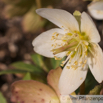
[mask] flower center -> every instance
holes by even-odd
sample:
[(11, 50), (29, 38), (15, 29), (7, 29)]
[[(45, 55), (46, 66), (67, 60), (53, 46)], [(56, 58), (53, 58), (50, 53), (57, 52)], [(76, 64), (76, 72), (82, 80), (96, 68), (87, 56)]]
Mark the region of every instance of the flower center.
[[(52, 51), (55, 56), (54, 56), (56, 60), (60, 60), (62, 58), (57, 58), (56, 56), (58, 53), (65, 52), (67, 57), (68, 56), (69, 56), (66, 60), (62, 62), (61, 66), (63, 66), (69, 59), (70, 66), (75, 69), (79, 67), (77, 66), (81, 66), (84, 67), (87, 61), (87, 55), (91, 44), (89, 42), (89, 37), (85, 34), (87, 33), (82, 32), (82, 33), (78, 31), (74, 31), (73, 33), (66, 33), (65, 35), (59, 34), (55, 32), (52, 37), (51, 40), (54, 40), (54, 43), (52, 45), (53, 49), (52, 47)], [(67, 66), (68, 69), (71, 67)], [(61, 43), (59, 42), (62, 41)]]

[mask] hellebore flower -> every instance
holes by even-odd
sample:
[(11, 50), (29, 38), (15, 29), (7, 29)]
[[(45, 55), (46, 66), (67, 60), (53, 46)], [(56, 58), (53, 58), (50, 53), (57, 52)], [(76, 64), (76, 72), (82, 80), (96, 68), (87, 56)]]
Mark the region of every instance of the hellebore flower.
[[(47, 81), (49, 85), (44, 84), (37, 81), (29, 80), (27, 81), (21, 80), (13, 83), (11, 87), (12, 93), (12, 98), (11, 98), (13, 102), (18, 103), (18, 102), (23, 103), (72, 103), (71, 98), (70, 100), (69, 95), (67, 96), (68, 95), (64, 96), (61, 96), (59, 92), (58, 85), (59, 80), (62, 70), (60, 67), (58, 68), (50, 71), (47, 77)], [(74, 92), (73, 94), (75, 94)]]
[(49, 20), (58, 26), (60, 27), (58, 28), (52, 29), (45, 32), (41, 34), (37, 37), (34, 39), (33, 44), (35, 52), (47, 57), (55, 57), (55, 59), (60, 59), (64, 57), (64, 56), (68, 56), (66, 60), (62, 62), (62, 67), (65, 63), (59, 82), (59, 86), (60, 92), (62, 95), (66, 95), (71, 93), (77, 89), (83, 82), (85, 80), (88, 69), (87, 69), (89, 64), (89, 67), (96, 80), (100, 83), (102, 82), (103, 78), (103, 64), (102, 60), (103, 58), (103, 54), (101, 49), (98, 44), (99, 41), (100, 43), (100, 36), (92, 20), (89, 15), (84, 12), (80, 15), (80, 22), (77, 22), (77, 21), (73, 15), (66, 11), (58, 9), (48, 9), (42, 8), (44, 9), (38, 9), (36, 12), (43, 17)]
[(88, 10), (92, 17), (98, 20), (103, 20), (103, 0), (97, 0), (99, 1), (94, 1), (89, 4), (88, 6)]

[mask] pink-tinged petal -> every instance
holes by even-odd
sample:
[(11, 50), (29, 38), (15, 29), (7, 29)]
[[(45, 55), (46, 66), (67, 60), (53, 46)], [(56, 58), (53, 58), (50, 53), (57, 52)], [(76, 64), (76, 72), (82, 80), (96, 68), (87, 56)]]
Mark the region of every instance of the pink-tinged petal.
[(79, 31), (79, 26), (77, 21), (73, 15), (72, 15), (68, 12), (64, 10), (57, 9), (53, 9), (41, 8), (43, 9), (38, 9), (36, 10), (37, 14), (38, 14), (43, 17), (47, 19), (55, 24), (61, 28), (63, 27), (64, 29), (68, 29), (72, 31), (77, 30), (75, 31)]
[(103, 80), (103, 53), (100, 47), (99, 46), (99, 45), (95, 46), (94, 49), (95, 53), (94, 51), (95, 54), (93, 55), (89, 55), (88, 58), (88, 63), (91, 71), (94, 76), (94, 77), (100, 84)]
[(59, 97), (60, 95), (60, 94), (58, 86), (59, 81), (62, 70), (61, 67), (59, 67), (55, 69), (50, 71), (47, 77), (48, 84), (55, 90)]
[(31, 81), (26, 81), (20, 80), (22, 81), (18, 81), (12, 84), (11, 88), (12, 90), (12, 96), (13, 100), (15, 98), (16, 101), (14, 102), (27, 103), (59, 103), (59, 100), (55, 92), (48, 86), (42, 83), (36, 81), (30, 80)]
[(52, 48), (52, 44), (56, 44), (57, 42), (57, 44), (61, 44), (62, 42), (62, 40), (56, 40), (54, 43), (54, 40), (51, 40), (51, 39), (53, 35), (53, 33), (57, 32), (58, 33), (61, 35), (65, 34), (65, 33), (62, 29), (56, 28), (54, 29), (52, 29), (42, 33), (33, 40), (32, 44), (34, 47), (34, 51), (37, 53), (42, 55), (46, 57), (52, 57), (50, 58), (54, 57), (52, 50), (51, 52)]
[(93, 2), (88, 5), (88, 10), (92, 17), (98, 20), (103, 20), (103, 1), (96, 1), (98, 2)]
[(84, 12), (83, 12), (81, 16), (81, 32), (87, 33), (86, 34), (89, 38), (90, 43), (91, 42), (95, 42), (96, 43), (100, 42), (100, 36), (98, 31), (95, 25), (89, 15)]
[(63, 95), (67, 95), (72, 93), (73, 92), (82, 84), (86, 77), (87, 72), (88, 68), (87, 70), (87, 65), (85, 65), (85, 66), (82, 70), (82, 67), (78, 67), (77, 69), (73, 69), (71, 66), (69, 70), (68, 67), (69, 65), (70, 67), (69, 61), (64, 68), (61, 75), (59, 82), (59, 89), (61, 94)]

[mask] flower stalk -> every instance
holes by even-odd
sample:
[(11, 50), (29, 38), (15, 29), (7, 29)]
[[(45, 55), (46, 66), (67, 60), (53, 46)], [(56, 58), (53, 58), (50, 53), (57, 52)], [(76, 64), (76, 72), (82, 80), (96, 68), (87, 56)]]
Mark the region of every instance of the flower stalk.
[(36, 0), (37, 7), (38, 9), (42, 7), (41, 4), (41, 0)]
[(81, 84), (80, 89), (80, 95), (84, 95), (85, 93), (85, 81)]

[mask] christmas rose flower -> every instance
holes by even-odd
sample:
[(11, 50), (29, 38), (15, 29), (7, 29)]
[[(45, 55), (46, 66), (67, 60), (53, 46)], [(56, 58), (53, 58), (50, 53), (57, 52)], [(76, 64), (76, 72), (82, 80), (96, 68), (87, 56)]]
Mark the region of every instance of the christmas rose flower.
[(41, 16), (47, 19), (57, 25), (60, 28), (55, 28), (42, 33), (37, 37), (33, 40), (34, 51), (44, 56), (52, 58), (54, 57), (55, 59), (59, 60), (65, 56), (67, 56), (66, 60), (62, 62), (61, 66), (65, 65), (64, 66), (59, 82), (59, 88), (60, 92), (62, 95), (66, 95), (71, 93), (74, 91), (82, 84), (86, 77), (88, 69), (88, 65), (90, 69), (96, 80), (100, 83), (102, 82), (103, 78), (103, 55), (102, 50), (98, 44), (100, 41), (100, 36), (96, 27), (92, 20), (88, 14), (84, 12), (81, 14), (80, 12), (78, 15), (79, 18), (77, 18), (68, 12), (64, 10), (58, 9), (51, 9), (41, 8), (43, 9), (39, 9), (35, 12)]
[[(37, 81), (31, 80), (26, 81), (22, 80), (18, 81), (13, 83), (11, 87), (12, 93), (12, 101), (16, 103), (19, 103), (17, 102), (22, 103), (72, 103), (71, 98), (70, 100), (69, 95), (60, 95), (59, 89), (58, 88), (58, 84), (59, 80), (62, 70), (60, 67), (58, 68), (50, 71), (47, 77), (47, 81), (49, 85), (47, 85)], [(74, 92), (73, 94), (75, 94)]]
[(98, 20), (103, 20), (103, 0), (97, 0), (99, 1), (94, 1), (89, 4), (88, 6), (88, 10), (92, 17)]

